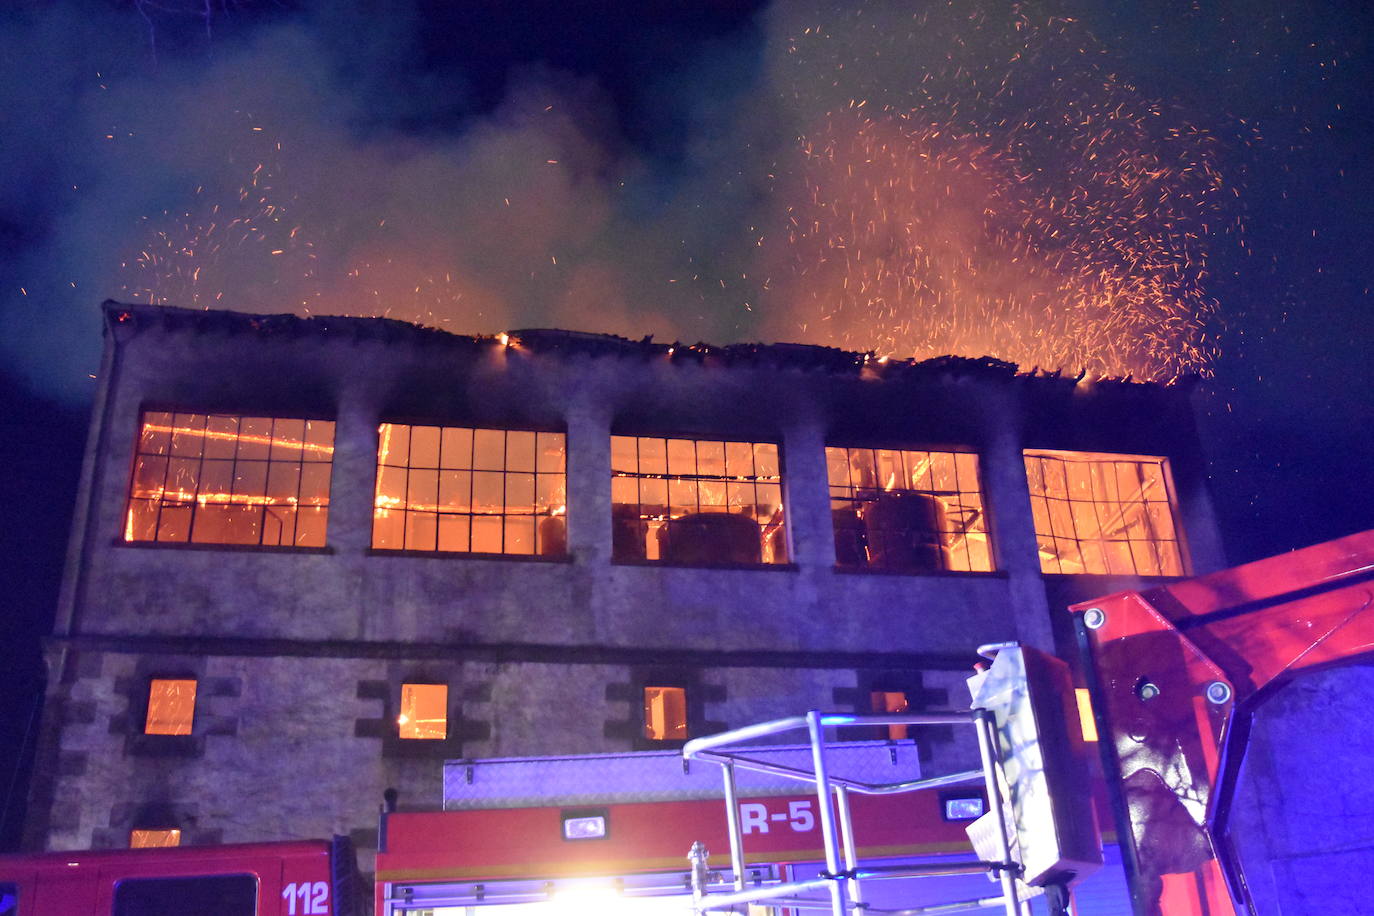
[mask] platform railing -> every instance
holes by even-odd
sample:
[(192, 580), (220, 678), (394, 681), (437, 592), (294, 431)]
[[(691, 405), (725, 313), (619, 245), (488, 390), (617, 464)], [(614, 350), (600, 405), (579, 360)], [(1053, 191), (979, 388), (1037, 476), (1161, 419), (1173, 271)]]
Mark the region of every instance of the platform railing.
[[(920, 916), (1002, 906), (1007, 916), (1029, 916), (1028, 902), (1018, 899), (1017, 878), (1020, 866), (1012, 859), (1010, 829), (1001, 799), (1007, 797), (993, 751), (996, 745), (989, 712), (975, 708), (969, 712), (859, 715), (810, 711), (804, 715), (778, 719), (691, 740), (683, 748), (683, 757), (718, 764), (722, 769), (730, 852), (736, 876), (733, 893), (706, 893), (709, 870), (706, 848), (697, 841), (687, 855), (692, 864), (694, 906), (697, 913), (734, 912), (753, 902), (800, 909), (829, 909), (833, 916)], [(997, 829), (999, 859), (860, 867), (849, 802), (851, 793), (881, 796), (976, 782), (982, 779)], [(817, 878), (746, 889), (740, 871), (745, 860), (735, 775), (736, 767), (815, 784), (825, 861), (824, 870)], [(930, 726), (971, 725), (977, 734), (982, 768), (924, 779), (875, 784), (832, 774), (827, 769), (825, 730), (853, 726)], [(864, 901), (863, 881), (973, 873), (995, 874), (1001, 884), (1002, 896), (929, 905), (894, 911), (873, 908)], [(808, 732), (812, 766), (809, 770), (750, 757), (747, 742), (800, 730)], [(828, 898), (796, 896), (822, 888), (828, 890)]]

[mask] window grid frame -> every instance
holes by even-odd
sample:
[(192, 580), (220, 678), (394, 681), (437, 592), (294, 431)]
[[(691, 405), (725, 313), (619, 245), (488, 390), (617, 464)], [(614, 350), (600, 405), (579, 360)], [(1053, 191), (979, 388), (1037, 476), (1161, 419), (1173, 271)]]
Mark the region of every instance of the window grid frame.
[[(1024, 449), (1023, 459), (1042, 574), (1052, 575), (1147, 576), (1176, 579), (1190, 575), (1191, 566), (1169, 459), (1163, 456), (1043, 449)], [(1167, 510), (1172, 537), (1151, 536), (1144, 538), (1131, 538), (1125, 519), (1129, 507), (1140, 507), (1139, 518), (1152, 533), (1156, 527), (1149, 513), (1153, 505)], [(1089, 500), (1074, 499), (1069, 474), (1070, 463), (1085, 467), (1089, 476)], [(1119, 483), (1122, 464), (1131, 466), (1140, 485), (1139, 494), (1131, 502), (1121, 497)], [(1085, 504), (1092, 506), (1092, 518), (1097, 534), (1085, 537), (1079, 533), (1079, 519), (1072, 507)], [(1064, 496), (1051, 496), (1047, 470), (1054, 462), (1062, 475)], [(1130, 559), (1130, 571), (1115, 571), (1110, 544), (1125, 544), (1124, 556)], [(1143, 470), (1146, 465), (1155, 466), (1162, 498), (1149, 499), (1147, 477)], [(1108, 538), (1105, 533), (1110, 519), (1103, 515), (1114, 508), (1126, 538)], [(1060, 542), (1071, 544), (1081, 571), (1065, 570)], [(1088, 556), (1083, 544), (1095, 545), (1104, 570), (1090, 570)], [(1142, 544), (1156, 571), (1143, 571), (1134, 546)], [(1056, 504), (1062, 506), (1061, 513), (1068, 523), (1069, 534), (1059, 534), (1054, 512)], [(1110, 464), (1100, 488), (1104, 498), (1098, 499), (1099, 482), (1093, 470)], [(1174, 556), (1166, 558), (1163, 548), (1171, 544)], [(1049, 530), (1043, 530), (1040, 521), (1042, 515)], [(1039, 494), (1035, 486), (1035, 474), (1039, 475)], [(1038, 499), (1043, 507), (1043, 513), (1036, 512)], [(1174, 572), (1166, 571), (1171, 563), (1177, 566)], [(1045, 544), (1053, 545), (1053, 552), (1047, 553)]]
[[(980, 514), (968, 524), (980, 523), (982, 528), (958, 527), (946, 524), (937, 532), (941, 537), (962, 535), (961, 549), (967, 568), (951, 567), (949, 545), (942, 544), (940, 569), (920, 574), (964, 574), (983, 575), (998, 572), (989, 519), (988, 499), (983, 483), (983, 468), (979, 453), (972, 449), (892, 447), (861, 445), (826, 445), (827, 487), (830, 508), (834, 510), (838, 501), (856, 508), (867, 501), (855, 495), (860, 489), (873, 489), (883, 493), (907, 493), (932, 497), (944, 503), (940, 496), (947, 491), (937, 489), (934, 481), (933, 455), (946, 455), (950, 456), (954, 481), (954, 495), (961, 512), (975, 511)], [(909, 478), (908, 455), (926, 455), (928, 463), (923, 476), (930, 481), (930, 489), (913, 488), (909, 486), (864, 488), (855, 484), (852, 454), (857, 451), (871, 451), (875, 470), (878, 466), (878, 452), (892, 452), (901, 456), (904, 476)], [(844, 452), (847, 482), (841, 487), (830, 478), (830, 454), (831, 450)], [(907, 571), (872, 564), (871, 560), (861, 565), (840, 563), (837, 552), (835, 568), (845, 571), (886, 573)], [(985, 541), (986, 569), (975, 568), (973, 551), (968, 546), (969, 533), (980, 534)], [(974, 463), (972, 490), (966, 487), (958, 458), (962, 455), (971, 456)], [(966, 501), (965, 496), (977, 497), (978, 506), (970, 506)], [(838, 535), (840, 529), (835, 526), (832, 515), (831, 532)], [(837, 497), (835, 490), (844, 489), (847, 495)]]
[[(372, 519), (369, 548), (379, 554), (425, 556), (463, 556), (558, 560), (568, 557), (566, 523), (568, 505), (567, 482), (567, 432), (562, 430), (448, 425), (397, 420), (379, 422)], [(410, 509), (411, 474), (416, 470), (436, 472), (435, 504), (433, 511)], [(497, 513), (478, 512), (475, 508), (478, 473), (501, 474), (501, 511)], [(435, 468), (417, 467), (411, 464), (415, 428), (431, 428), (439, 431)], [(511, 433), (527, 433), (534, 437), (533, 471), (510, 470), (508, 466), (509, 445)], [(466, 473), (468, 477), (464, 509), (446, 509), (440, 504), (443, 471)], [(475, 468), (478, 432), (501, 433), (501, 469)], [(500, 524), (500, 551), (472, 550), (474, 519), (497, 519)], [(533, 496), (528, 513), (510, 511), (509, 480), (512, 474), (527, 474), (532, 478)], [(440, 547), (440, 520), (445, 517), (467, 519), (466, 550)], [(384, 463), (382, 451), (386, 427), (406, 429), (405, 464)], [(381, 510), (400, 514), (401, 547), (378, 546), (378, 514)], [(400, 505), (381, 507), (383, 467), (404, 472), (401, 489), (405, 495)], [(555, 511), (541, 512), (539, 507), (540, 479), (544, 477), (559, 478), (563, 501), (561, 514)], [(532, 520), (530, 550), (525, 552), (508, 551), (508, 521), (512, 518)], [(541, 553), (546, 537), (539, 532), (539, 522), (547, 518), (564, 518), (563, 551), (554, 553)], [(466, 466), (446, 466), (445, 431), (467, 431)], [(434, 517), (434, 547), (411, 546), (411, 514), (423, 514)], [(544, 435), (561, 438), (561, 471), (541, 471), (541, 439)]]
[[(752, 568), (785, 568), (791, 564), (792, 547), (790, 540), (782, 444), (774, 441), (616, 433), (611, 434), (612, 455), (611, 468), (612, 493), (611, 502), (612, 513), (617, 506), (634, 506), (638, 517), (644, 519), (644, 506), (658, 504), (645, 502), (643, 480), (663, 480), (667, 498), (662, 507), (670, 513), (662, 520), (665, 525), (672, 517), (672, 481), (691, 481), (695, 486), (695, 514), (743, 514), (731, 511), (730, 484), (747, 485), (752, 489), (753, 501), (749, 503), (749, 517), (758, 530), (760, 560), (744, 564), (721, 563), (708, 565), (722, 567), (742, 565)], [(762, 486), (776, 486), (780, 520), (776, 524), (763, 522), (757, 517), (758, 489)], [(721, 444), (722, 448), (724, 473), (719, 475), (702, 474), (699, 447), (701, 443)], [(691, 442), (693, 472), (689, 474), (671, 472), (670, 442)], [(751, 474), (742, 477), (729, 474), (729, 448), (731, 444), (749, 446)], [(641, 446), (645, 440), (662, 441), (664, 450), (663, 473), (642, 471), (645, 462)], [(615, 438), (630, 439), (634, 445), (635, 472), (615, 468), (614, 443)], [(774, 451), (777, 472), (776, 479), (758, 474), (757, 446), (770, 446)], [(701, 487), (702, 482), (719, 483), (725, 487), (725, 500), (720, 506), (702, 504)], [(635, 503), (616, 502), (613, 483), (617, 479), (635, 481)], [(626, 564), (681, 565), (672, 560), (645, 556), (631, 558), (615, 557), (613, 548), (613, 562)], [(781, 543), (781, 554), (775, 552), (773, 561), (762, 558), (771, 530)]]
[[(337, 420), (318, 417), (253, 415), (217, 412), (202, 412), (146, 407), (140, 410), (129, 476), (120, 543), (136, 545), (185, 546), (206, 549), (320, 550), (327, 546)], [(197, 428), (202, 434), (196, 462), (196, 489), (190, 499), (171, 501), (165, 496), (145, 497), (137, 495), (140, 465), (145, 458), (164, 461), (158, 492), (167, 493), (174, 460), (187, 458), (174, 453), (174, 441), (179, 428), (177, 417), (202, 418), (202, 423)], [(205, 524), (203, 510), (208, 506), (248, 506), (257, 509), (257, 542), (206, 540), (196, 540), (198, 522)], [(235, 422), (233, 455), (229, 458), (207, 458), (205, 444), (211, 419), (231, 419)], [(235, 503), (241, 461), (246, 467), (249, 462), (264, 464), (262, 503)], [(206, 477), (206, 461), (229, 462), (229, 498), (225, 501), (201, 499), (201, 482)], [(267, 458), (243, 458), (240, 454), (244, 420), (268, 420)], [(298, 458), (273, 458), (279, 422), (302, 422)], [(306, 465), (325, 465), (328, 469), (321, 501), (305, 503), (301, 497)], [(296, 464), (294, 493), (275, 503), (268, 494), (273, 478), (273, 466)], [(151, 415), (167, 415), (166, 452), (143, 450)], [(169, 508), (191, 510), (183, 539), (162, 538), (164, 513)], [(320, 543), (299, 544), (301, 512), (306, 509), (318, 510)], [(135, 505), (139, 503), (155, 506), (152, 516), (152, 538), (133, 538)], [(308, 441), (309, 424), (329, 424), (328, 445)], [(290, 542), (284, 542), (284, 522), (271, 511), (287, 507), (293, 511)], [(265, 541), (270, 521), (277, 522), (277, 542)], [(323, 459), (306, 459), (312, 449), (321, 449), (328, 455)]]

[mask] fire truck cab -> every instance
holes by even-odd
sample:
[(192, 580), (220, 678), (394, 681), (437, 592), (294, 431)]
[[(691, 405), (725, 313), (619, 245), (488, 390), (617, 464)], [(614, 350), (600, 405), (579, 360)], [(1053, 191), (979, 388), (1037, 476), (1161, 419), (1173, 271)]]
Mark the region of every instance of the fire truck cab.
[(0, 916), (242, 916), (362, 916), (361, 891), (353, 851), (346, 838), (338, 837), (331, 841), (312, 841), (64, 852), (0, 856)]

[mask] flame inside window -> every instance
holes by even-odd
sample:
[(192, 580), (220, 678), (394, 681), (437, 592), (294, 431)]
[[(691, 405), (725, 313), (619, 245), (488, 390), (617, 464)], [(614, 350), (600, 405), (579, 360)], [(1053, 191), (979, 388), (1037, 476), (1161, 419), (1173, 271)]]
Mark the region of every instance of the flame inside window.
[(559, 556), (567, 553), (566, 512), (565, 434), (557, 433), (382, 423), (380, 427), (372, 545), (374, 549)]
[(195, 543), (319, 547), (325, 543), (335, 423), (329, 421), (151, 411), (143, 414), (135, 457), (124, 535), (126, 541), (190, 542)]

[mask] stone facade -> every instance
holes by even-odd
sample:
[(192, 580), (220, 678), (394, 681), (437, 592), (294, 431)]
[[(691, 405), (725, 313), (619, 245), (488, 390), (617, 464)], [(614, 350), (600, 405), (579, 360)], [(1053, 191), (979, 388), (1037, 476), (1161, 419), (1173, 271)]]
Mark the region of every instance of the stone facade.
[[(1223, 566), (1186, 389), (1028, 375), (992, 361), (883, 362), (811, 347), (685, 348), (558, 332), (521, 332), (508, 339), (463, 337), (382, 320), (245, 316), (106, 303), (107, 345), (56, 631), (47, 646), (50, 682), (29, 836), (31, 846), (61, 849), (126, 845), (131, 828), (178, 826), (187, 842), (229, 842), (352, 834), (363, 849), (375, 844), (376, 810), (386, 788), (398, 789), (402, 806), (439, 807), (443, 759), (620, 751), (643, 747), (642, 688), (652, 682), (686, 687), (690, 729), (700, 734), (818, 707), (866, 711), (871, 690), (903, 690), (914, 706), (937, 710), (967, 706), (962, 680), (979, 644), (1014, 639), (1073, 655), (1064, 604), (1136, 584), (1137, 579), (1041, 575), (1021, 449), (1030, 447), (1167, 456), (1194, 574)], [(147, 409), (326, 418), (336, 421), (326, 547), (257, 549), (125, 542), (121, 537), (140, 412)], [(562, 431), (567, 433), (567, 557), (383, 554), (370, 544), (379, 424), (386, 421)], [(789, 563), (769, 568), (709, 568), (612, 562), (610, 443), (612, 433), (759, 440), (781, 445)], [(987, 573), (887, 574), (837, 571), (824, 449), (827, 444), (972, 448), (979, 456), (996, 571)], [(449, 685), (448, 739), (403, 742), (395, 728), (400, 684), (414, 679)], [(184, 737), (142, 734), (150, 677), (194, 677), (199, 684), (193, 733)], [(931, 772), (959, 766), (969, 747), (937, 733), (922, 750)]]

